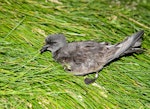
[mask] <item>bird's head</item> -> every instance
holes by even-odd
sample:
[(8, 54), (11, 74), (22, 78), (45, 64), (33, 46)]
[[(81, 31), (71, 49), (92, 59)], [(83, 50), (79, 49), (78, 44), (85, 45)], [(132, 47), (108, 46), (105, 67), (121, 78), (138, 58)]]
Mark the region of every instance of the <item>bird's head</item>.
[(50, 35), (46, 37), (45, 42), (45, 44), (40, 51), (41, 54), (47, 51), (49, 51), (53, 53), (55, 52), (67, 44), (66, 41), (66, 40), (63, 34), (53, 34), (55, 35)]

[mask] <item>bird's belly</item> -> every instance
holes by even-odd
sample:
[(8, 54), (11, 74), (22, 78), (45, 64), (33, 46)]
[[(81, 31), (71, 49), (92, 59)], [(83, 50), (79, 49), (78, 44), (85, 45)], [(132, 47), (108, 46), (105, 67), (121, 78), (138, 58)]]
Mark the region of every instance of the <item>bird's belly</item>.
[(91, 63), (93, 62), (89, 62), (87, 63), (83, 63), (77, 64), (71, 63), (63, 64), (65, 70), (69, 72), (74, 74), (75, 75), (79, 76), (86, 75), (92, 73), (94, 73), (100, 71), (100, 69), (104, 68), (103, 67), (103, 63), (98, 62), (100, 63), (93, 63), (95, 62)]

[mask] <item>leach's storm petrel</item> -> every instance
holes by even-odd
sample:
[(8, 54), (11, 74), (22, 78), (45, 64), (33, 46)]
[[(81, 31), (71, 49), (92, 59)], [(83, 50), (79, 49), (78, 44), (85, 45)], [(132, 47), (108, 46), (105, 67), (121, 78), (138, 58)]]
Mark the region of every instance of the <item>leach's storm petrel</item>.
[(42, 55), (42, 53), (48, 51), (52, 52), (53, 58), (57, 61), (61, 63), (67, 71), (72, 73), (75, 75), (86, 75), (92, 73), (96, 73), (95, 78), (92, 79), (88, 78), (85, 79), (85, 83), (88, 84), (92, 83), (93, 82), (97, 79), (98, 75), (98, 72), (106, 65), (115, 59), (116, 59), (127, 54), (136, 53), (140, 53), (144, 50), (140, 48), (141, 46), (141, 41), (142, 41), (141, 37), (144, 33), (144, 31), (142, 30), (138, 32), (129, 37), (128, 37), (123, 41), (114, 45), (104, 42), (99, 42), (89, 41), (77, 42), (67, 43), (65, 38), (63, 34), (59, 34), (49, 35), (45, 40), (46, 43), (40, 51)]

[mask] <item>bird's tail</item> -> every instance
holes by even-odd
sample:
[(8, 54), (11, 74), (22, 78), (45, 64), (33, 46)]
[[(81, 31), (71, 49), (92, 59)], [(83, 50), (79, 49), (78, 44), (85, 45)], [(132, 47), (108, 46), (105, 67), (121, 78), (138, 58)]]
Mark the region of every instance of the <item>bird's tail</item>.
[(116, 44), (115, 46), (117, 47), (117, 51), (115, 53), (108, 61), (108, 63), (113, 60), (127, 54), (136, 53), (140, 53), (144, 50), (143, 49), (139, 47), (141, 47), (142, 38), (141, 37), (143, 36), (144, 32), (142, 29), (141, 31), (139, 31), (131, 36), (126, 38), (125, 40), (120, 43)]

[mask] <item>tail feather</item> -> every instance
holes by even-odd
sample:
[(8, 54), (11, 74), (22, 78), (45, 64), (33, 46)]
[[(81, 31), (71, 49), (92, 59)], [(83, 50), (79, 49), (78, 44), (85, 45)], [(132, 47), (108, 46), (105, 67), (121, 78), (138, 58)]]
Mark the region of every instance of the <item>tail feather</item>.
[(129, 37), (128, 37), (122, 42), (115, 45), (118, 49), (117, 50), (113, 56), (108, 60), (108, 63), (113, 60), (120, 57), (121, 56), (132, 53), (136, 52), (134, 53), (139, 53), (143, 51), (144, 50), (139, 47), (141, 47), (142, 37), (141, 39), (142, 35), (143, 37), (144, 31), (142, 30), (138, 32)]
[[(135, 43), (133, 46), (129, 47), (130, 48), (125, 51), (124, 53), (121, 54), (121, 56), (126, 55), (126, 54), (131, 54), (131, 53), (142, 53), (145, 50), (141, 48), (141, 44), (142, 44), (142, 38), (141, 37), (144, 34), (144, 31), (143, 32), (141, 31), (143, 34), (141, 34), (139, 35), (139, 39)], [(140, 32), (140, 31), (139, 31)]]
[(132, 48), (126, 51), (122, 54), (120, 55), (123, 56), (128, 54), (137, 53), (141, 53), (145, 50), (141, 48)]
[(132, 48), (136, 48), (141, 46), (142, 40), (142, 38), (140, 38), (132, 47)]

